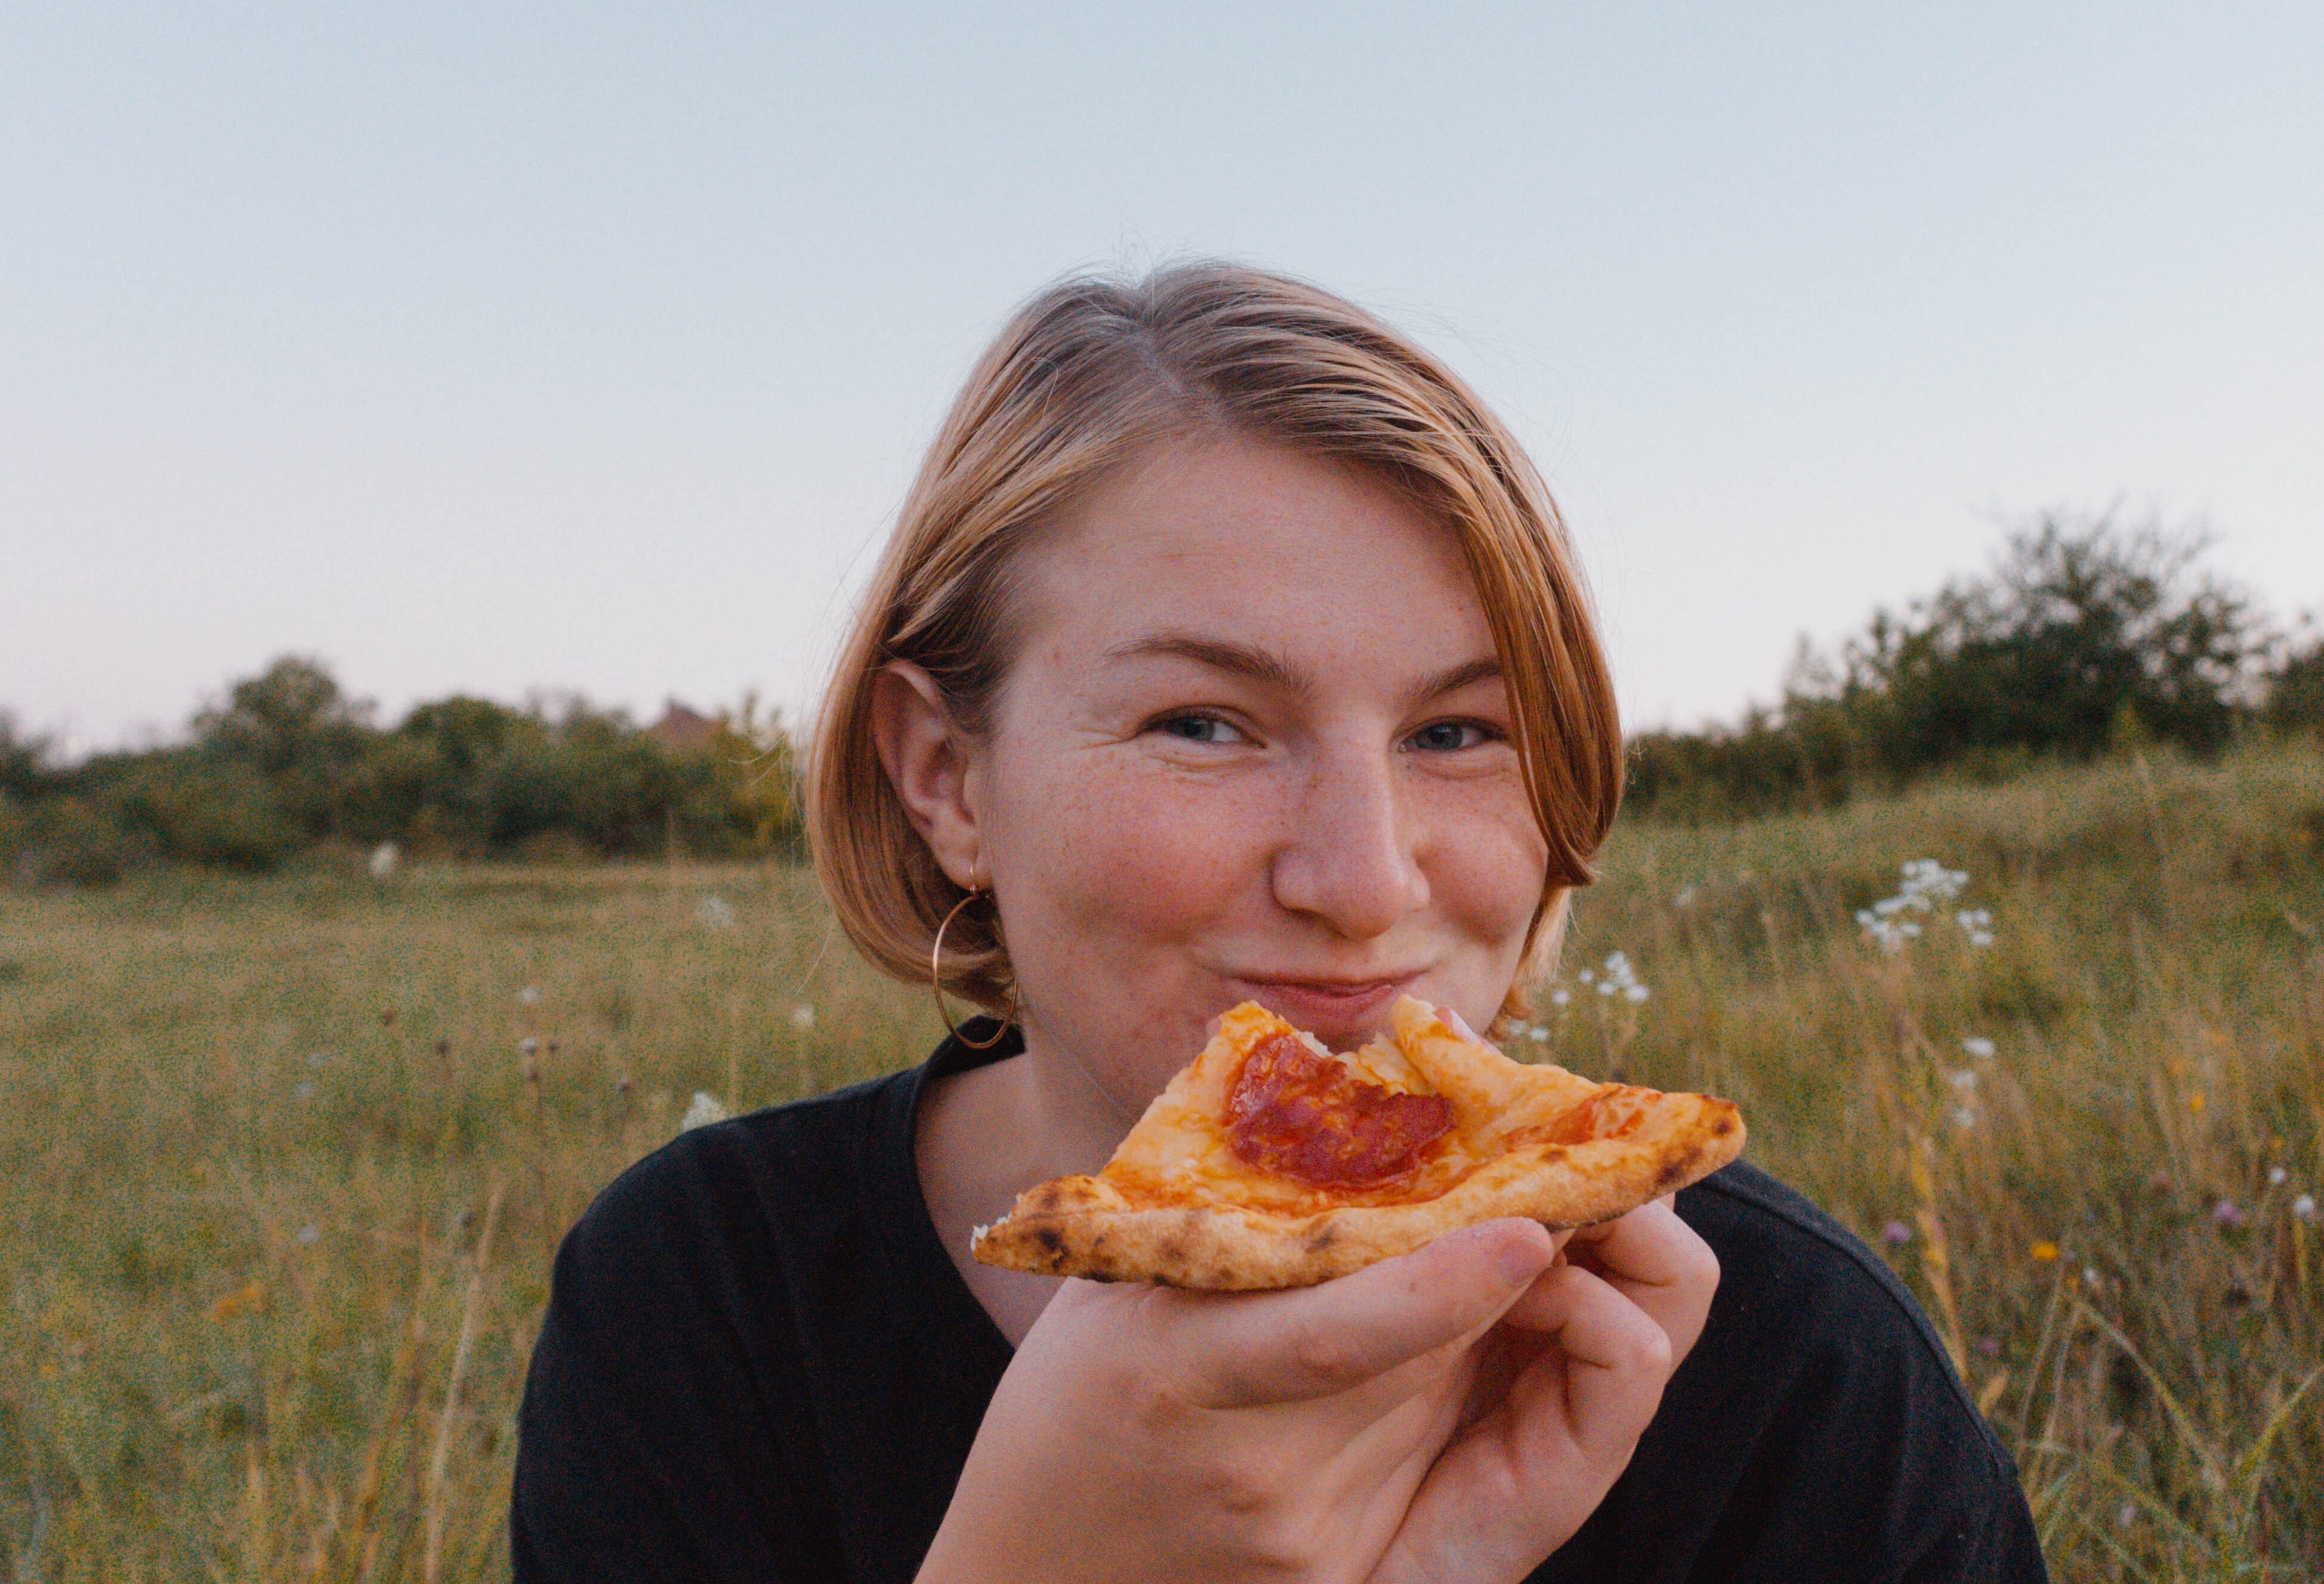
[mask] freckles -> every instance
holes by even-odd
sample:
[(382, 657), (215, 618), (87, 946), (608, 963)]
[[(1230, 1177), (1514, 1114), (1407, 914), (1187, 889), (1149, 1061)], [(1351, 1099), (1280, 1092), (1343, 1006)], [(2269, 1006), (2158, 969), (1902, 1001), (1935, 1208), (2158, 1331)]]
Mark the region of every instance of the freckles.
[(1050, 833), (1044, 844), (1055, 861), (1047, 884), (1066, 912), (1095, 933), (1176, 938), (1190, 935), (1239, 897), (1263, 868), (1250, 842), (1243, 799), (1213, 785), (1191, 784), (1176, 771), (1148, 766), (1124, 766), (1082, 778), (1054, 798), (1043, 824)]

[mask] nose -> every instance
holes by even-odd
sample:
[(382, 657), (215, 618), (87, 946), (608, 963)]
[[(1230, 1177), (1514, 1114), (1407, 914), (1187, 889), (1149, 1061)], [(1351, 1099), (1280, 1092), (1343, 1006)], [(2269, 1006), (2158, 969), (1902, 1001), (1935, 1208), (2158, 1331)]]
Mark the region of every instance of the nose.
[(1275, 898), (1285, 908), (1318, 919), (1345, 940), (1374, 939), (1426, 903), (1429, 894), (1417, 843), (1402, 796), (1393, 749), (1376, 745), (1342, 744), (1321, 749), (1310, 762), (1304, 784), (1286, 809), (1287, 829), (1272, 863), (1271, 882)]

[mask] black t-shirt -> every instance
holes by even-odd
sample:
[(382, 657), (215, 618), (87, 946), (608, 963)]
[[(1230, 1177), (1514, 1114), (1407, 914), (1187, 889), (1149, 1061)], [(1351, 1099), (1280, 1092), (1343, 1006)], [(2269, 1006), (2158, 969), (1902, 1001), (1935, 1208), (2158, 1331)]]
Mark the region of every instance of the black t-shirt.
[[(928, 1219), (914, 1159), (914, 1110), (927, 1081), (1011, 1054), (1014, 1042), (981, 1055), (950, 1041), (922, 1068), (683, 1134), (609, 1185), (564, 1241), (522, 1406), (511, 1524), (518, 1584), (612, 1580), (778, 1580), (784, 1584), (903, 1584), (918, 1571), (1012, 1349), (963, 1283)], [(1765, 1174), (1738, 1163), (1680, 1194), (1678, 1211), (1719, 1255), (1723, 1274), (1703, 1335), (1674, 1376), (1630, 1466), (1582, 1531), (1532, 1576), (1536, 1580), (2042, 1579), (2043, 1562), (2011, 1463), (1972, 1404), (1921, 1312), (1885, 1266), (1838, 1225)]]

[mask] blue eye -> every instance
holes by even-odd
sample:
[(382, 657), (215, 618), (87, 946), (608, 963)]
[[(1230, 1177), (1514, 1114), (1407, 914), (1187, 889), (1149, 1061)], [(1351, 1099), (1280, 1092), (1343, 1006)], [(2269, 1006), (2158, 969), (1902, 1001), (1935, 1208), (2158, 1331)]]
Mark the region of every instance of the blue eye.
[(1407, 740), (1409, 746), (1424, 751), (1437, 752), (1455, 751), (1478, 745), (1488, 739), (1483, 728), (1471, 722), (1447, 721), (1430, 723), (1416, 732)]
[(1189, 714), (1169, 717), (1157, 723), (1157, 730), (1188, 742), (1220, 743), (1239, 740), (1240, 735), (1231, 723), (1214, 715)]

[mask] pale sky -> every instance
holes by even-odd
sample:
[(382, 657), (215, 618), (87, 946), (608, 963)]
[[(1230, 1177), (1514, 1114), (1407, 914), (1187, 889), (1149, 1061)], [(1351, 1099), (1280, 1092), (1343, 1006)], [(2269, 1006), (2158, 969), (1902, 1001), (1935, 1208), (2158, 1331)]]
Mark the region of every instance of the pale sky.
[(91, 747), (176, 732), (196, 705), (281, 651), (317, 653), (391, 718), (421, 696), (570, 688), (650, 717), (670, 694), (709, 707), (752, 687), (796, 710), (814, 686), (909, 471), (967, 364), (1018, 300), (1069, 268), (1215, 252), (1300, 272), (1383, 311), (1462, 366), (1531, 445), (1575, 531), (1607, 618), (1631, 726), (1692, 722), (1773, 697), (1797, 633), (1829, 639), (1988, 554), (2001, 517), (2118, 499), (2214, 526), (2219, 562), (2288, 616), (2324, 602), (2324, 11), (2314, 7), (1411, 5), (266, 7), (13, 5), (0, 35), (0, 709)]

